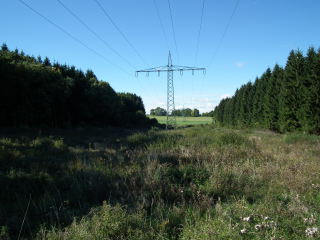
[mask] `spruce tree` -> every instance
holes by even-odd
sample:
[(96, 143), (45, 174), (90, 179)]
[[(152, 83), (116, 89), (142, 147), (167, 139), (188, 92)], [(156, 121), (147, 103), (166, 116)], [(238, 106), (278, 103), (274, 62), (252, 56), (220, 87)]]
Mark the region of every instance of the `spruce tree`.
[(234, 105), (235, 103), (234, 110), (234, 124), (235, 126), (239, 126), (241, 125), (240, 112), (242, 96), (242, 86), (241, 88), (236, 90), (235, 95), (235, 100)]
[(297, 117), (302, 127), (302, 130), (308, 132), (315, 133), (319, 132), (320, 128), (320, 53), (320, 48), (317, 54), (313, 46), (308, 49), (307, 56), (305, 59), (305, 69), (302, 87), (300, 90), (300, 94), (304, 96), (304, 100), (300, 109), (298, 110)]
[(289, 131), (289, 132), (293, 131), (297, 129), (301, 129), (301, 125), (298, 119), (299, 115), (301, 119), (302, 114), (298, 112), (302, 106), (306, 96), (305, 96), (301, 90), (303, 86), (304, 68), (305, 60), (300, 50), (296, 51), (292, 50), (289, 56), (286, 64), (284, 77), (281, 86), (281, 95), (280, 126), (280, 131), (283, 132)]
[(254, 101), (254, 97), (256, 90), (256, 85), (251, 83), (250, 81), (251, 85), (250, 90), (248, 96), (248, 109), (247, 124), (248, 126), (252, 126), (253, 120), (252, 122), (253, 116)]
[(271, 72), (270, 68), (268, 67), (267, 69), (262, 75), (260, 79), (260, 83), (258, 91), (260, 92), (260, 100), (258, 104), (259, 113), (258, 118), (259, 125), (262, 127), (264, 127), (265, 119), (264, 113), (265, 109), (265, 100), (266, 92), (269, 80), (270, 80)]
[(239, 115), (239, 119), (241, 123), (241, 126), (248, 126), (248, 124), (249, 102), (248, 100), (251, 88), (251, 82), (246, 83), (248, 84), (242, 86), (240, 90), (242, 93), (241, 92), (240, 110)]
[(281, 80), (283, 76), (283, 69), (277, 64), (276, 64), (273, 70), (267, 85), (266, 92), (264, 100), (264, 127), (268, 129), (274, 130), (278, 130), (279, 129), (278, 124), (278, 119), (279, 111), (278, 113), (279, 105), (279, 97)]

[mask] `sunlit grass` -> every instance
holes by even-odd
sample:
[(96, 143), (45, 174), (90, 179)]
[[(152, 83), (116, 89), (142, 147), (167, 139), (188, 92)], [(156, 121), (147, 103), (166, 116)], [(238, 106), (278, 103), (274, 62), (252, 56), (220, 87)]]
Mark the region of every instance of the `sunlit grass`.
[(302, 134), (283, 135), (260, 131), (222, 129), (209, 124), (172, 131), (161, 131), (157, 129), (141, 132), (113, 128), (52, 131), (41, 133), (30, 130), (23, 132), (20, 137), (18, 133), (1, 133), (0, 142), (0, 187), (1, 192), (0, 207), (2, 235), (13, 238), (67, 239), (241, 239), (300, 239), (319, 238), (319, 232), (314, 230), (319, 227), (320, 199), (320, 143), (317, 136), (306, 136)]
[[(210, 117), (186, 117), (184, 118), (180, 116), (178, 116), (177, 115), (176, 120), (177, 125), (193, 125), (204, 124), (208, 124), (212, 123), (212, 118)], [(166, 124), (166, 121), (167, 117), (165, 116), (151, 116), (157, 119), (159, 123), (164, 124)]]

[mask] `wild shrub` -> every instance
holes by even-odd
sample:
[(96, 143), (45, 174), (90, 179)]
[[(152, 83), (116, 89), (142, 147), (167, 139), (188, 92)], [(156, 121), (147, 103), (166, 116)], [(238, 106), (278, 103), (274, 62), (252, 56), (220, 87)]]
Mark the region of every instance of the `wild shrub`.
[(130, 147), (135, 147), (143, 144), (144, 143), (145, 143), (151, 140), (152, 138), (151, 136), (146, 134), (142, 132), (138, 132), (140, 133), (136, 133), (128, 137), (127, 136), (127, 140), (128, 142)]
[(288, 144), (293, 144), (299, 142), (304, 142), (313, 144), (318, 143), (320, 143), (320, 136), (307, 134), (299, 133), (287, 133), (283, 138), (284, 142), (286, 142)]
[(51, 147), (55, 144), (52, 136), (48, 137), (39, 137), (35, 139), (33, 143), (35, 148), (36, 148), (41, 151), (42, 151)]
[(239, 146), (243, 145), (247, 146), (254, 147), (254, 142), (249, 141), (249, 139), (243, 136), (238, 133), (234, 132), (230, 132), (226, 133), (223, 133), (223, 134), (219, 136), (216, 143), (220, 146), (229, 145), (234, 145)]
[(37, 238), (58, 239), (125, 239), (129, 238), (138, 239), (147, 239), (151, 237), (150, 230), (150, 226), (145, 221), (145, 213), (143, 210), (136, 213), (130, 213), (123, 207), (119, 204), (113, 206), (109, 205), (104, 201), (101, 209), (93, 209), (91, 213), (92, 218), (83, 217), (80, 221), (74, 220), (70, 227), (61, 232), (53, 229), (46, 232), (45, 229), (40, 230)]

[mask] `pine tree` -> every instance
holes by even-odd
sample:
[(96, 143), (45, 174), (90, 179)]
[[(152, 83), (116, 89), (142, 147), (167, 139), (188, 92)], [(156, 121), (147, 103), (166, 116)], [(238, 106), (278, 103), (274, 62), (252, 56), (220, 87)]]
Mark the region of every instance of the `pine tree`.
[(264, 113), (265, 109), (265, 99), (268, 83), (270, 79), (271, 75), (271, 69), (268, 67), (267, 69), (262, 75), (260, 79), (260, 83), (258, 91), (260, 91), (260, 99), (258, 105), (259, 113), (258, 117), (258, 121), (260, 126), (264, 127), (265, 119)]
[(9, 50), (6, 43), (3, 43), (1, 47), (1, 52), (9, 51)]
[(243, 90), (241, 102), (240, 111), (240, 119), (242, 123), (242, 125), (247, 126), (249, 126), (249, 120), (250, 106), (249, 97), (252, 87), (252, 86), (251, 82), (249, 82), (245, 85), (243, 85)]
[(253, 100), (254, 102), (254, 97), (256, 90), (256, 85), (251, 83), (250, 81), (251, 86), (250, 89), (248, 96), (248, 107), (247, 105), (248, 109), (247, 124), (249, 126), (253, 126), (253, 112), (254, 104)]
[(283, 76), (283, 72), (284, 70), (277, 64), (276, 64), (273, 70), (268, 83), (267, 85), (266, 92), (264, 100), (264, 127), (268, 129), (275, 130), (279, 130), (278, 121), (279, 111), (278, 113), (279, 105), (279, 97), (281, 80)]
[(302, 126), (303, 131), (315, 133), (319, 132), (320, 128), (320, 53), (320, 48), (317, 55), (314, 47), (310, 47), (307, 52), (307, 56), (305, 59), (305, 70), (302, 87), (300, 90), (300, 94), (303, 94), (304, 100), (300, 109), (298, 110), (297, 117), (299, 121)]
[(235, 95), (235, 100), (234, 105), (235, 103), (234, 110), (234, 124), (235, 126), (239, 126), (241, 125), (240, 112), (242, 96), (242, 86), (241, 88), (236, 90)]
[(306, 97), (302, 92), (301, 89), (303, 86), (304, 68), (305, 60), (300, 50), (296, 51), (296, 52), (292, 50), (289, 56), (286, 64), (284, 78), (281, 85), (281, 94), (280, 125), (280, 131), (283, 132), (289, 131), (290, 132), (299, 129), (301, 129), (301, 125), (298, 119), (298, 115), (302, 119), (302, 113), (298, 113), (305, 101)]
[(255, 88), (255, 92), (253, 97), (253, 101), (252, 118), (252, 126), (257, 127), (258, 127), (259, 123), (259, 119), (262, 113), (261, 112), (261, 82), (260, 78), (256, 77), (254, 84)]
[(45, 66), (51, 66), (51, 65), (50, 61), (48, 57), (46, 57), (42, 64)]
[(239, 91), (240, 96), (239, 101), (240, 105), (238, 118), (239, 122), (239, 124), (238, 125), (242, 127), (246, 125), (246, 121), (247, 105), (247, 98), (248, 96), (247, 91), (247, 87), (246, 85), (242, 85)]

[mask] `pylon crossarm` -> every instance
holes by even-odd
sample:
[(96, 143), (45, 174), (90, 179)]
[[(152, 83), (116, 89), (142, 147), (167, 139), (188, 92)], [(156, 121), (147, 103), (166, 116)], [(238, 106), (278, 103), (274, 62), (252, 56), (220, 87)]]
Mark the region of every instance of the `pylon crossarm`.
[(136, 77), (138, 77), (138, 73), (141, 72), (147, 72), (145, 73), (154, 72), (158, 72), (158, 77), (160, 74), (160, 72), (176, 71), (180, 71), (181, 76), (184, 70), (185, 71), (192, 71), (194, 72), (196, 70), (203, 70), (203, 74), (206, 74), (206, 69), (204, 68), (193, 67), (181, 66), (175, 65), (167, 66), (169, 65), (165, 66), (164, 66), (153, 68), (142, 70), (136, 71)]

